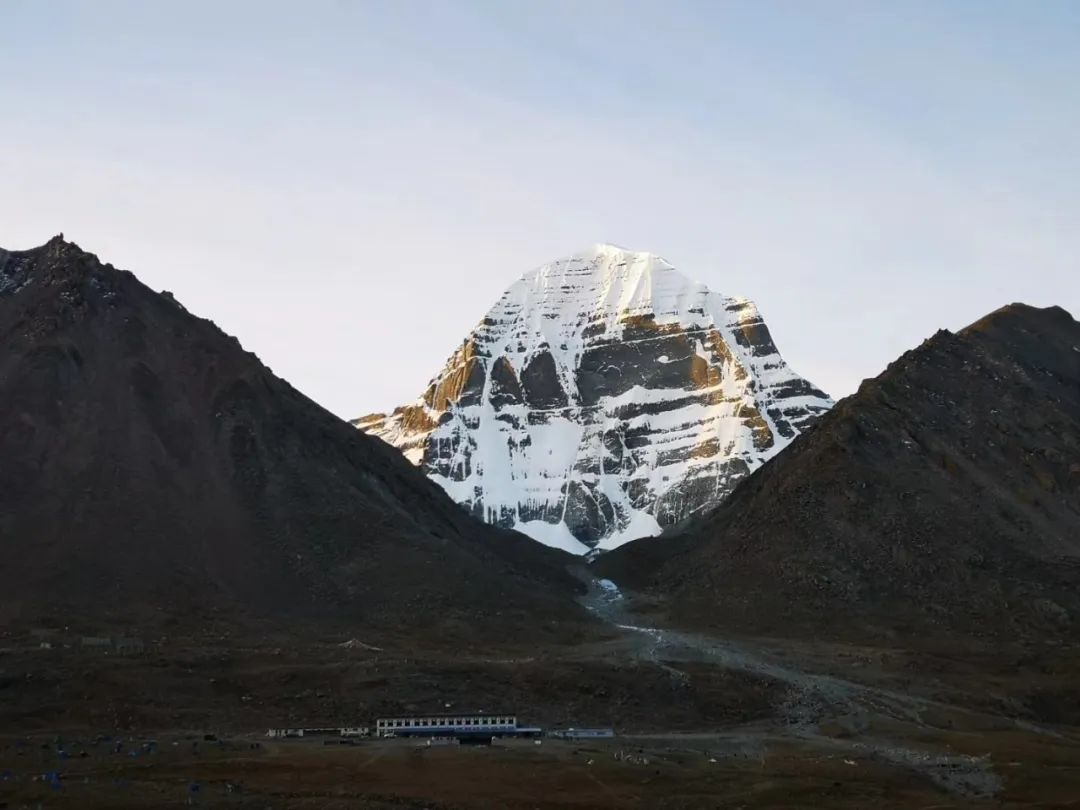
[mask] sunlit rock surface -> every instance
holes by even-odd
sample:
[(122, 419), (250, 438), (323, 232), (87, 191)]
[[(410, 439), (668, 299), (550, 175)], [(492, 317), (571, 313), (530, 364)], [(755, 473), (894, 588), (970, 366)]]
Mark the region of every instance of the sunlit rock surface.
[(376, 414), (355, 420), (354, 425), (393, 444), (476, 516), (577, 553), (613, 548), (631, 539), (654, 534), (720, 502), (741, 479), (782, 448), (833, 404), (831, 399), (784, 364), (753, 302), (710, 292), (655, 255), (602, 245), (541, 267), (514, 283), (456, 350), (419, 399), (387, 415)]

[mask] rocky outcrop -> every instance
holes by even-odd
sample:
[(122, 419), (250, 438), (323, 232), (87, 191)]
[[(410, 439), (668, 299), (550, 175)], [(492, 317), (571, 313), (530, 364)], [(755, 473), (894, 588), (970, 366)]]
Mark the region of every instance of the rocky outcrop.
[(515, 283), (474, 329), (418, 401), (389, 414), (364, 417), (353, 424), (395, 446), (477, 517), (577, 552), (611, 548), (636, 537), (654, 535), (722, 501), (737, 482), (778, 451), (832, 405), (831, 399), (786, 366), (754, 304), (747, 299), (723, 297), (690, 280), (658, 256), (601, 245), (589, 251), (542, 266)]

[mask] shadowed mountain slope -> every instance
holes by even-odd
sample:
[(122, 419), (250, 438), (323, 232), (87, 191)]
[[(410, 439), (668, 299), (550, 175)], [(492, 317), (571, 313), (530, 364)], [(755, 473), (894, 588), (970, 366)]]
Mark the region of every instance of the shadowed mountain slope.
[(394, 449), (353, 429), (281, 380), (211, 322), (191, 315), (168, 293), (154, 293), (128, 272), (120, 271), (58, 237), (38, 249), (0, 253), (0, 590), (7, 619), (74, 610), (86, 614), (203, 608), (249, 610), (263, 616), (326, 616), (388, 630), (436, 627), (470, 633), (514, 623), (522, 634), (550, 632), (551, 622), (579, 620), (562, 555), (518, 535), (475, 522)]
[(942, 331), (904, 355), (829, 412), (817, 425), (740, 485), (720, 508), (666, 544), (632, 543), (599, 559), (597, 570), (623, 583), (661, 593), (674, 622), (731, 631), (864, 639), (882, 638), (882, 634), (1051, 640), (1075, 635), (1080, 624), (1080, 326), (1065, 310), (1011, 304), (955, 334)]

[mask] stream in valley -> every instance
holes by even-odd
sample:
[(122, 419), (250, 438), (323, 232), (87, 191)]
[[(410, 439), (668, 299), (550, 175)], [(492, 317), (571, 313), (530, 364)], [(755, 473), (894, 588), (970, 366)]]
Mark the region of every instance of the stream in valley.
[[(593, 577), (586, 566), (576, 566), (571, 571), (589, 590), (580, 600), (584, 607), (622, 632), (631, 643), (629, 654), (664, 669), (678, 685), (692, 688), (691, 677), (678, 666), (684, 662), (707, 663), (781, 682), (786, 686), (786, 696), (769, 727), (757, 731), (743, 728), (716, 731), (716, 737), (738, 736), (753, 748), (780, 739), (800, 740), (821, 749), (873, 757), (923, 775), (951, 794), (973, 798), (994, 796), (1002, 787), (988, 757), (963, 756), (909, 747), (899, 741), (877, 737), (869, 731), (873, 716), (880, 716), (912, 726), (914, 730), (933, 728), (922, 717), (927, 708), (957, 710), (931, 700), (799, 669), (787, 661), (780, 662), (744, 644), (694, 633), (649, 626), (633, 615), (632, 602), (613, 581)], [(820, 728), (826, 723), (843, 730), (843, 735), (825, 735)], [(688, 736), (672, 733), (672, 739)]]

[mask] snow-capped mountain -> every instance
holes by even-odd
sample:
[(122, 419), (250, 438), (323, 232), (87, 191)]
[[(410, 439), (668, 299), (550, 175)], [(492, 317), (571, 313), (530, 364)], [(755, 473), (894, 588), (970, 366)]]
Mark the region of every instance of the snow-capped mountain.
[(353, 424), (397, 447), (461, 504), (483, 520), (520, 530), (542, 542), (577, 553), (613, 548), (631, 539), (655, 534), (721, 501), (741, 479), (774, 454), (832, 405), (831, 399), (785, 365), (752, 301), (722, 296), (685, 277), (661, 257), (600, 244), (591, 250), (542, 266), (515, 282), (466, 338), (416, 403), (355, 420)]

